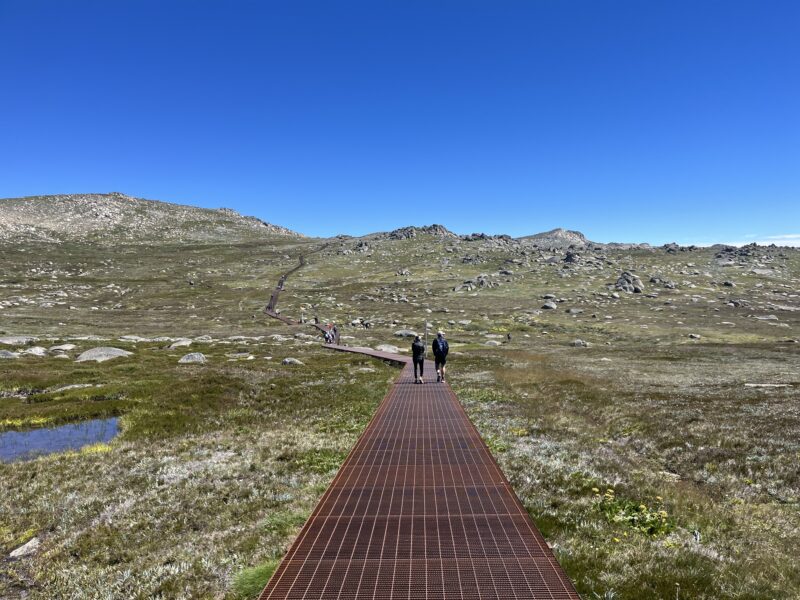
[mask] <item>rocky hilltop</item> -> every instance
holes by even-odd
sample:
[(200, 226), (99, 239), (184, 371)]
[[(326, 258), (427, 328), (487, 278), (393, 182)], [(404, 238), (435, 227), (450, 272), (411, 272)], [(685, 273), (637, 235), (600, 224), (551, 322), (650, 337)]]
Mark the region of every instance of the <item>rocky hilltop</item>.
[(399, 240), (416, 238), (419, 235), (430, 235), (441, 238), (456, 239), (458, 236), (439, 223), (427, 226), (408, 226), (396, 229), (390, 232), (383, 232), (364, 237), (371, 237), (375, 239), (386, 239)]
[(565, 248), (571, 245), (578, 246), (586, 246), (594, 243), (586, 238), (581, 232), (557, 228), (549, 231), (523, 237), (522, 239), (536, 244), (543, 247), (554, 247)]
[(148, 243), (154, 240), (176, 242), (208, 242), (259, 238), (265, 236), (300, 236), (289, 229), (268, 223), (254, 217), (243, 216), (231, 209), (208, 209), (131, 197), (121, 193), (114, 192), (106, 194), (79, 194), (23, 197), (0, 200), (0, 241), (32, 241), (56, 243), (72, 241), (106, 244)]

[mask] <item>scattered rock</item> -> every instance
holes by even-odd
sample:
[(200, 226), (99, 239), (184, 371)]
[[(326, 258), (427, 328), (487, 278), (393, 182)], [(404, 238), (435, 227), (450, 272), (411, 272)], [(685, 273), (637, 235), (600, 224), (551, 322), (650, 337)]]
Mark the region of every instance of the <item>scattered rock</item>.
[(38, 338), (30, 336), (5, 336), (0, 338), (0, 344), (20, 346), (39, 341)]
[(701, 336), (697, 334), (692, 333), (687, 336), (691, 339), (701, 339)]
[(393, 345), (387, 344), (383, 344), (376, 346), (376, 350), (381, 352), (394, 353), (399, 353), (400, 351), (398, 347)]
[(496, 340), (488, 340), (490, 341), (486, 341), (484, 345), (489, 346), (500, 346), (503, 344), (502, 343)]
[(125, 335), (118, 338), (119, 341), (135, 343), (142, 342), (147, 342), (152, 341), (148, 338), (137, 335)]
[(791, 387), (791, 384), (785, 384), (763, 383), (745, 383), (744, 386), (751, 388), (780, 388)]
[(172, 343), (167, 349), (172, 350), (182, 347), (189, 347), (192, 343), (192, 339), (179, 339)]
[(114, 347), (97, 347), (86, 351), (79, 355), (75, 362), (85, 362), (89, 361), (102, 362), (119, 357), (126, 357), (131, 355), (134, 353)]
[(624, 271), (617, 280), (615, 284), (616, 289), (630, 293), (642, 293), (644, 290), (644, 285), (639, 277), (627, 271)]
[(66, 343), (68, 344), (63, 344), (51, 347), (49, 351), (54, 353), (67, 352), (75, 349), (77, 345)]
[(185, 355), (180, 358), (178, 362), (181, 364), (204, 363), (207, 361), (206, 356), (202, 353), (198, 352), (194, 352)]
[(38, 346), (34, 346), (21, 351), (22, 354), (40, 357), (43, 357), (47, 355), (47, 351), (44, 347)]
[(34, 537), (23, 545), (16, 549), (9, 554), (10, 558), (19, 558), (34, 554), (37, 550), (40, 544), (40, 540), (38, 537)]
[(589, 344), (585, 341), (581, 339), (576, 339), (571, 342), (571, 346), (576, 347), (589, 347)]
[(541, 309), (553, 310), (557, 309), (557, 306), (555, 302), (549, 301), (542, 305)]
[(304, 363), (299, 360), (295, 358), (289, 357), (282, 359), (282, 364), (285, 365), (289, 365), (304, 366)]
[(418, 334), (415, 331), (407, 329), (402, 329), (395, 332), (394, 335), (398, 337), (414, 337)]
[(64, 386), (53, 389), (47, 391), (50, 393), (60, 393), (66, 391), (77, 389), (82, 389), (94, 387), (102, 387), (102, 384), (96, 384), (98, 385), (90, 384), (72, 384)]
[(15, 359), (19, 357), (19, 354), (15, 352), (7, 351), (9, 350), (0, 350), (0, 359)]

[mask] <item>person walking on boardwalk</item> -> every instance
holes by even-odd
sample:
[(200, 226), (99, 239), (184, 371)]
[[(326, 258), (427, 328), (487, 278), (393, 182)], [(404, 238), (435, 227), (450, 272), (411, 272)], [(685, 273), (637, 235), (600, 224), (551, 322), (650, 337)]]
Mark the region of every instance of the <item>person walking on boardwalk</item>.
[[(414, 368), (415, 383), (424, 384), (423, 376), (424, 372), (424, 364), (426, 348), (424, 343), (421, 339), (419, 335), (416, 335), (412, 346), (412, 356)], [(417, 371), (419, 371), (419, 375), (417, 375)]]
[(435, 366), (437, 374), (437, 382), (444, 382), (445, 380), (446, 361), (449, 350), (449, 345), (446, 339), (443, 331), (439, 331), (436, 338), (432, 341), (432, 348), (435, 360)]

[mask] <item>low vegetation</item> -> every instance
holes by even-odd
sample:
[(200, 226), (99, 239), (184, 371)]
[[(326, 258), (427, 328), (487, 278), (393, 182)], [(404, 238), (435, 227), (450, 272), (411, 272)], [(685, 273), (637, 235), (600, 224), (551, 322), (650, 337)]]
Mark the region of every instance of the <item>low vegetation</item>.
[[(409, 346), (398, 330), (446, 329), (451, 344), (450, 381), (523, 502), (584, 598), (742, 599), (799, 597), (800, 579), (796, 548), (800, 523), (798, 464), (800, 457), (800, 300), (800, 252), (783, 249), (580, 248), (551, 250), (513, 241), (420, 234), (405, 240), (376, 237), (333, 240), (290, 279), (278, 305), (285, 316), (338, 323), (344, 344)], [(0, 466), (0, 548), (4, 556), (35, 538), (42, 540), (36, 553), (0, 561), (0, 598), (83, 597), (253, 598), (263, 585), (383, 397), (397, 370), (374, 360), (322, 351), (314, 328), (268, 319), (261, 311), (276, 280), (324, 242), (288, 235), (256, 240), (97, 246), (73, 242), (4, 245), (0, 254), (0, 336), (28, 334), (39, 340), (0, 346), (20, 356), (0, 361), (0, 433), (110, 416), (120, 417), (121, 434), (110, 443)], [(134, 355), (99, 364), (73, 362), (79, 352), (99, 345), (121, 347)], [(21, 354), (26, 349), (74, 343), (67, 360)], [(614, 285), (623, 270), (641, 278), (645, 293), (627, 293)], [(206, 364), (178, 365), (186, 352), (203, 352)], [(191, 346), (168, 349), (176, 338), (192, 338)], [(282, 365), (285, 357), (299, 358), (305, 365)]]

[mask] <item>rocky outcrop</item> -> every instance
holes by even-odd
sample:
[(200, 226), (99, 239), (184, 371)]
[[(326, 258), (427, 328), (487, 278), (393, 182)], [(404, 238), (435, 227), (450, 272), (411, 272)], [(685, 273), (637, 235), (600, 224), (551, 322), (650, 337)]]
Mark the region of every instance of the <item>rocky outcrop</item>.
[(418, 226), (409, 226), (400, 228), (384, 234), (377, 234), (379, 238), (398, 240), (411, 239), (415, 238), (419, 235), (429, 235), (442, 238), (457, 238), (458, 236), (443, 226), (444, 225), (434, 224), (433, 225), (417, 227)]
[(617, 280), (614, 287), (618, 290), (630, 293), (641, 293), (645, 290), (644, 285), (639, 277), (627, 271), (624, 271)]

